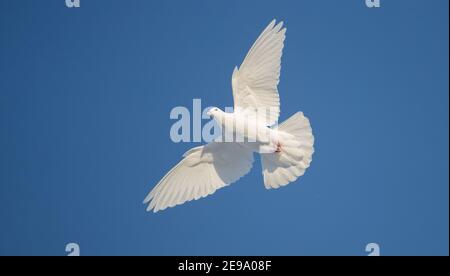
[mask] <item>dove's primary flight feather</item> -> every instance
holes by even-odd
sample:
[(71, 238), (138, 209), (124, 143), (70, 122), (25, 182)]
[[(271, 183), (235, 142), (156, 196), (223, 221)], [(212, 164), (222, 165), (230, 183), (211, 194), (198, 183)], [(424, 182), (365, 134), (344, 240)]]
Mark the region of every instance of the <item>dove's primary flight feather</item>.
[[(314, 137), (308, 120), (300, 111), (274, 129), (268, 127), (278, 121), (280, 110), (280, 104), (277, 86), (279, 81), (281, 57), (286, 30), (281, 22), (277, 24), (274, 19), (264, 30), (250, 49), (239, 69), (235, 67), (232, 77), (232, 86), (235, 109), (233, 113), (226, 113), (214, 107), (208, 114), (224, 125), (228, 124), (236, 136), (242, 135), (248, 138), (248, 134), (237, 130), (236, 124), (251, 118), (259, 118), (251, 123), (258, 129), (265, 129), (256, 133), (256, 141), (250, 142), (213, 142), (206, 145), (194, 148), (185, 153), (182, 160), (164, 176), (144, 200), (144, 204), (149, 204), (147, 210), (157, 211), (212, 194), (218, 189), (234, 182), (249, 172), (252, 168), (254, 151), (261, 154), (265, 188), (277, 188), (296, 180), (299, 176), (303, 175), (312, 160)], [(254, 115), (261, 111), (268, 115), (261, 118)]]

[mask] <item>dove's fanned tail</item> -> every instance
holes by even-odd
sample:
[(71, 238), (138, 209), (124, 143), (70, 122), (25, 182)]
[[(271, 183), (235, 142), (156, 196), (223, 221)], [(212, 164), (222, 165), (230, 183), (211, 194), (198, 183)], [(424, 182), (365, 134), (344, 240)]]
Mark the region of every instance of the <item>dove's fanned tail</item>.
[(314, 142), (314, 138), (310, 124), (308, 119), (304, 116), (302, 112), (298, 112), (278, 126), (278, 130), (280, 133), (280, 152), (261, 154), (262, 166), (265, 186), (267, 189), (278, 188), (296, 180), (299, 177), (303, 175), (310, 164), (314, 150), (313, 146)]

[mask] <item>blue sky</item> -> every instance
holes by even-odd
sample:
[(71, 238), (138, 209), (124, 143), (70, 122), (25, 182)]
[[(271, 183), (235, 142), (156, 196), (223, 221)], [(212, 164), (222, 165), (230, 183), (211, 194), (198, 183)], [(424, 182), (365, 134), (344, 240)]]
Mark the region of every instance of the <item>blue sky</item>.
[[(448, 0), (415, 0), (381, 1), (381, 8), (368, 10), (363, 0), (247, 1), (143, 1), (106, 0), (82, 1), (79, 9), (67, 9), (63, 0), (39, 1), (0, 1), (0, 255), (63, 255), (66, 243), (77, 242), (83, 255), (364, 255), (365, 245), (371, 242), (379, 243), (383, 255), (449, 255), (449, 164)], [(281, 189), (266, 191), (264, 187), (258, 157), (251, 173), (229, 187), (219, 190), (212, 196), (155, 214), (146, 212), (142, 201), (149, 190), (181, 157), (184, 152), (199, 143), (173, 143), (168, 135), (171, 127), (170, 110), (176, 106), (192, 106), (192, 98), (200, 98), (205, 106), (232, 106), (231, 75), (234, 66), (240, 64), (250, 46), (262, 30), (274, 18), (286, 21), (287, 35), (282, 62), (280, 89), (281, 121), (300, 110), (310, 118), (316, 140), (312, 165), (300, 180)]]

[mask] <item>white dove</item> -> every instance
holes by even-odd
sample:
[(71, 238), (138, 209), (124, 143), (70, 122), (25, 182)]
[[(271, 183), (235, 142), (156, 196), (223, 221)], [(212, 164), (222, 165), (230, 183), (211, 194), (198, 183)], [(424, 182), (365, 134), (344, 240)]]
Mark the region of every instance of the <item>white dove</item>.
[(309, 121), (302, 112), (298, 112), (278, 126), (273, 126), (278, 120), (280, 111), (278, 89), (282, 51), (284, 44), (286, 28), (282, 28), (283, 22), (277, 23), (274, 19), (262, 32), (249, 51), (239, 69), (236, 67), (232, 75), (232, 88), (234, 103), (234, 113), (226, 113), (215, 107), (209, 110), (208, 115), (214, 118), (222, 128), (223, 133), (231, 135), (232, 141), (218, 139), (206, 145), (193, 148), (185, 153), (182, 160), (166, 174), (152, 190), (144, 200), (144, 204), (148, 204), (147, 211), (153, 210), (155, 212), (212, 194), (218, 189), (233, 183), (250, 171), (254, 160), (254, 152), (260, 153), (262, 165), (265, 188), (269, 189), (284, 186), (302, 176), (312, 160), (314, 139)]

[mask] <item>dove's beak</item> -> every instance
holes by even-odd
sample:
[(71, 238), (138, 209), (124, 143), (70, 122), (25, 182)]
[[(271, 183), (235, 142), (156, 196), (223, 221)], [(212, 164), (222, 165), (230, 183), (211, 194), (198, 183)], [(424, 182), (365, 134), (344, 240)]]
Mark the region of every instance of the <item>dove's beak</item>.
[(210, 111), (209, 110), (206, 114), (211, 117), (212, 117), (212, 115)]

